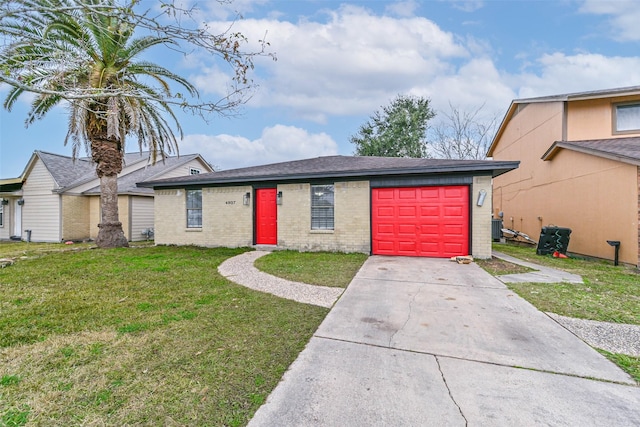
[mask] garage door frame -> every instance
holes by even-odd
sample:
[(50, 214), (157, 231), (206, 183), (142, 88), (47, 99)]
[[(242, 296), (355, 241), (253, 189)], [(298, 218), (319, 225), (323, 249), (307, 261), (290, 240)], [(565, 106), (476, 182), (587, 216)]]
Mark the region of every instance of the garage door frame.
[(397, 177), (389, 179), (371, 179), (370, 184), (370, 254), (373, 255), (373, 190), (380, 188), (396, 188), (419, 187), (463, 186), (468, 186), (468, 252), (470, 255), (473, 245), (473, 205), (472, 201), (473, 185), (473, 176), (465, 175), (450, 175), (446, 176), (436, 176), (417, 178), (401, 177)]

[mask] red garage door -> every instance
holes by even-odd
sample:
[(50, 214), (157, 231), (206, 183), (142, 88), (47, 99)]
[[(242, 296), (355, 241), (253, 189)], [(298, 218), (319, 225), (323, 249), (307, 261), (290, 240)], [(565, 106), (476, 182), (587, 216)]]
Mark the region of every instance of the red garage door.
[(442, 186), (438, 187), (383, 188), (372, 190), (372, 226), (373, 254), (384, 255), (422, 256), (431, 257), (449, 257), (469, 254), (469, 190), (467, 186)]

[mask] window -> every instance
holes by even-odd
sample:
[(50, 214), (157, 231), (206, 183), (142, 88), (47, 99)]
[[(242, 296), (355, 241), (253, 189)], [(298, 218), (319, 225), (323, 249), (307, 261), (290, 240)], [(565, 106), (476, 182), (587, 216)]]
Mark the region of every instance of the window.
[(311, 230), (334, 230), (334, 185), (311, 185)]
[(187, 228), (202, 228), (202, 190), (187, 190), (186, 193), (187, 222)]
[(615, 106), (614, 113), (614, 122), (615, 126), (614, 131), (619, 132), (640, 131), (640, 104), (636, 103), (637, 104), (620, 104)]
[(190, 169), (189, 170), (189, 175), (198, 175), (200, 173), (200, 169), (192, 168)]
[(1, 203), (5, 200), (1, 199), (0, 200), (0, 227), (3, 227), (3, 221), (4, 205)]

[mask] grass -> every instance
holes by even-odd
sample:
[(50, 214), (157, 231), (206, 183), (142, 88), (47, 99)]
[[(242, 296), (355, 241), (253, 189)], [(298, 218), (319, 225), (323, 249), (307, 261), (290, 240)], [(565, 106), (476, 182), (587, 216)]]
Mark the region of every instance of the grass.
[(0, 270), (0, 425), (217, 425), (236, 426), (245, 425), (302, 349), (327, 313), (328, 309), (292, 302), (236, 285), (217, 274), (217, 267), (223, 260), (240, 253), (243, 249), (211, 249), (191, 247), (147, 247), (107, 250), (70, 250), (64, 245), (42, 247), (35, 244), (12, 243), (0, 246), (0, 257), (15, 256), (19, 258), (15, 264)]
[[(90, 242), (74, 243), (69, 245), (58, 243), (44, 243), (19, 241), (19, 242), (0, 240), (0, 259), (10, 259), (15, 261), (40, 257), (48, 254), (72, 251), (79, 251), (97, 247), (94, 242)], [(153, 245), (153, 241), (142, 241), (138, 242), (130, 242), (130, 247), (147, 247)]]
[(628, 373), (640, 384), (640, 357), (635, 357), (622, 354), (617, 354), (608, 352), (604, 350), (599, 349), (597, 350), (610, 360), (615, 363)]
[(316, 285), (345, 288), (360, 268), (368, 256), (364, 254), (356, 253), (349, 254), (328, 252), (316, 252), (276, 251), (256, 260), (255, 266), (259, 269), (270, 274), (290, 280)]
[(554, 284), (532, 283), (512, 283), (507, 286), (541, 310), (571, 317), (602, 321), (640, 325), (640, 274), (636, 268), (625, 266), (615, 266), (609, 261), (590, 260), (574, 258), (564, 259), (536, 255), (534, 247), (523, 247), (511, 245), (494, 245), (495, 249), (518, 258), (528, 261), (577, 274), (583, 276), (584, 284), (574, 284), (562, 283)]

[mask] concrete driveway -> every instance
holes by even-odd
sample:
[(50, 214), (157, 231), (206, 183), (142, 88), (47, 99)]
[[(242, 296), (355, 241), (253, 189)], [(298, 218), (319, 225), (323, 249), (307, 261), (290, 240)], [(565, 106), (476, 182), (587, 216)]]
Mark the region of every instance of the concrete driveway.
[(249, 426), (400, 426), (512, 426), (516, 425), (591, 426), (640, 426), (640, 390), (630, 377), (578, 338), (505, 287), (502, 283), (474, 264), (461, 265), (440, 259), (373, 256), (369, 258), (283, 379), (251, 421)]

